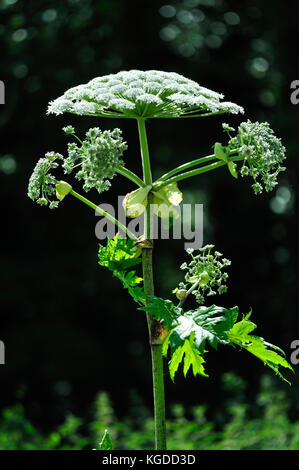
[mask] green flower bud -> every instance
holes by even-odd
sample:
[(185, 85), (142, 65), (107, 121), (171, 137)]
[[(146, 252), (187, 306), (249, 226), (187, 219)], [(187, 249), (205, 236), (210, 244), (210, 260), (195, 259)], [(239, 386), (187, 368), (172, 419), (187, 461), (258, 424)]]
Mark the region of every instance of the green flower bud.
[(59, 181), (56, 185), (56, 196), (61, 202), (68, 193), (72, 190), (72, 186), (66, 182), (64, 181)]
[(203, 272), (200, 277), (199, 285), (202, 287), (207, 285), (209, 282), (210, 281), (210, 277), (207, 272)]
[(172, 292), (175, 294), (178, 300), (184, 299), (186, 296), (187, 290), (185, 289), (181, 289), (175, 288)]
[(178, 206), (181, 202), (183, 198), (182, 192), (180, 191), (176, 182), (175, 182), (168, 185), (157, 191), (153, 191), (153, 213), (162, 218), (167, 218), (172, 217), (176, 218), (179, 217), (179, 213), (175, 206)]
[(148, 194), (151, 189), (151, 184), (146, 186), (138, 189), (131, 192), (126, 195), (123, 201), (123, 207), (125, 211), (127, 217), (133, 218), (137, 217), (143, 213), (146, 207)]

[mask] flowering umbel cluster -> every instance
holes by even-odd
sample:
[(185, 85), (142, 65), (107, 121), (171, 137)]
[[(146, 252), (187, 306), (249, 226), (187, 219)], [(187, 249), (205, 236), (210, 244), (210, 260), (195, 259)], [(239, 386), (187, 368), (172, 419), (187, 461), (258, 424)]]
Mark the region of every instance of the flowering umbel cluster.
[(58, 166), (57, 160), (64, 160), (61, 154), (54, 152), (47, 152), (44, 158), (40, 158), (37, 163), (29, 180), (28, 191), (28, 196), (34, 201), (41, 205), (49, 206), (50, 209), (58, 207), (59, 201), (55, 198), (52, 197), (56, 195), (56, 185), (58, 182), (54, 176), (49, 172), (52, 170), (57, 168)]
[(211, 296), (213, 295), (226, 293), (227, 289), (226, 282), (228, 278), (228, 274), (222, 270), (232, 263), (227, 259), (222, 257), (223, 255), (217, 251), (212, 252), (214, 245), (207, 245), (200, 249), (198, 254), (194, 255), (194, 249), (187, 249), (188, 254), (190, 254), (192, 258), (191, 262), (188, 265), (186, 262), (181, 265), (181, 269), (187, 271), (185, 275), (185, 282), (181, 282), (178, 288), (173, 291), (179, 298), (190, 289), (190, 293), (194, 294), (199, 304), (203, 304), (205, 300), (205, 295)]
[(232, 153), (237, 152), (243, 159), (243, 164), (240, 170), (241, 176), (251, 176), (254, 180), (253, 187), (255, 194), (260, 194), (264, 188), (268, 192), (274, 188), (277, 184), (277, 175), (286, 168), (280, 165), (286, 158), (285, 154), (286, 150), (279, 138), (275, 136), (268, 122), (261, 123), (248, 121), (242, 122), (238, 128), (237, 133), (234, 137), (231, 137), (230, 132), (235, 130), (226, 124), (223, 125), (224, 130), (227, 132), (230, 138), (228, 146), (228, 150)]
[(52, 113), (57, 115), (67, 112), (82, 115), (135, 118), (168, 118), (187, 117), (223, 113), (231, 113), (235, 114), (244, 112), (243, 108), (231, 102), (222, 102), (223, 95), (201, 86), (196, 82), (174, 72), (130, 70), (95, 78), (87, 83), (69, 89), (60, 97), (49, 103), (48, 114)]
[[(88, 129), (85, 140), (80, 141), (80, 145), (73, 143), (68, 143), (68, 157), (64, 160), (63, 165), (65, 173), (71, 173), (74, 169), (78, 169), (75, 178), (79, 180), (84, 180), (83, 190), (88, 191), (92, 188), (96, 188), (99, 193), (109, 189), (110, 185), (109, 179), (111, 179), (115, 176), (117, 167), (125, 165), (121, 157), (127, 148), (127, 144), (123, 140), (121, 136), (121, 130), (117, 128), (110, 130), (101, 131), (98, 127)], [(75, 131), (72, 126), (68, 126), (63, 129), (67, 134), (75, 135)]]

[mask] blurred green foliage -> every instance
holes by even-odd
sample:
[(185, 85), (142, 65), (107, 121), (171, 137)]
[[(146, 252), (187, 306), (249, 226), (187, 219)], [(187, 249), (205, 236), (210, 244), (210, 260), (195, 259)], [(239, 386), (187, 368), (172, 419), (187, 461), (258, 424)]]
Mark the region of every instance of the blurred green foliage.
[[(299, 2), (251, 0), (172, 0), (153, 2), (149, 0), (96, 0), (43, 0), (1, 0), (0, 5), (1, 78), (6, 86), (6, 103), (0, 107), (0, 175), (2, 218), (0, 339), (6, 343), (7, 364), (1, 368), (0, 409), (12, 405), (17, 388), (24, 385), (25, 416), (44, 432), (54, 429), (67, 413), (83, 417), (97, 390), (108, 390), (120, 425), (128, 422), (127, 402), (130, 388), (138, 389), (148, 408), (137, 407), (131, 419), (140, 417), (139, 430), (132, 424), (123, 424), (130, 433), (133, 446), (152, 445), (143, 423), (151, 426), (147, 410), (152, 402), (152, 385), (144, 315), (135, 308), (118, 283), (97, 266), (97, 241), (94, 235), (96, 216), (77, 203), (66, 201), (66, 206), (54, 214), (35, 206), (26, 195), (28, 179), (37, 160), (48, 151), (66, 152), (66, 141), (61, 127), (71, 124), (83, 132), (96, 124), (104, 129), (119, 126), (129, 146), (126, 156), (126, 166), (141, 174), (136, 128), (130, 123), (67, 116), (54, 118), (45, 115), (48, 102), (69, 88), (101, 75), (136, 68), (175, 71), (208, 87), (225, 93), (226, 98), (245, 107), (247, 117), (253, 120), (268, 120), (287, 147), (287, 168), (276, 191), (263, 198), (255, 198), (245, 180), (234, 181), (227, 172), (217, 171), (181, 185), (185, 203), (204, 203), (204, 243), (212, 243), (232, 261), (228, 293), (221, 299), (226, 307), (238, 304), (245, 313), (252, 307), (262, 335), (286, 350), (299, 331), (298, 312), (299, 219), (296, 215), (299, 165), (298, 152), (298, 106), (291, 105), (289, 97), (291, 80), (298, 79), (299, 57), (294, 48), (298, 41)], [(205, 381), (178, 377), (176, 387), (166, 378), (167, 403), (182, 402), (185, 408), (202, 402), (223, 416), (219, 382), (222, 372), (231, 367), (233, 355), (234, 369), (241, 374), (241, 362), (247, 361), (243, 377), (251, 383), (246, 398), (226, 417), (231, 425), (230, 436), (239, 441), (238, 432), (252, 431), (252, 440), (258, 425), (269, 436), (269, 432), (289, 436), (287, 429), (296, 430), (287, 419), (283, 426), (247, 419), (245, 403), (254, 403), (259, 378), (264, 369), (252, 359), (220, 351), (209, 355), (210, 378)], [(212, 143), (222, 139), (221, 119), (153, 121), (149, 125), (149, 143), (153, 158), (155, 177), (186, 161), (210, 153)], [(158, 242), (155, 247), (156, 294), (165, 298), (182, 279), (178, 268), (185, 259), (182, 240)], [(49, 441), (35, 430), (26, 435), (24, 427), (33, 430), (23, 416), (23, 407), (19, 406), (0, 422), (3, 446), (31, 443), (37, 448)], [(200, 419), (184, 413), (180, 419), (188, 421), (185, 427), (175, 429), (182, 449), (189, 442), (187, 429)], [(116, 203), (116, 195), (125, 195), (128, 189), (119, 176), (103, 202)], [(284, 390), (288, 399), (298, 400), (298, 379), (295, 374), (293, 387)], [(211, 425), (212, 417), (197, 409), (205, 430)], [(111, 334), (119, 347), (118, 353), (102, 360), (111, 349)], [(94, 433), (102, 433), (101, 418), (96, 417)], [(298, 409), (291, 408), (292, 421), (298, 420)], [(113, 437), (122, 445), (121, 434), (120, 429)], [(77, 418), (71, 418), (73, 437)], [(86, 446), (95, 445), (102, 436), (98, 436)], [(223, 431), (224, 421), (216, 420)], [(229, 123), (238, 125), (237, 117)], [(73, 445), (68, 434), (67, 443)]]
[[(168, 450), (299, 450), (299, 421), (292, 422), (289, 416), (290, 404), (284, 391), (277, 387), (271, 376), (263, 376), (254, 404), (248, 406), (246, 402), (246, 383), (233, 373), (225, 373), (222, 378), (222, 392), (225, 399), (218, 404), (211, 418), (207, 405), (197, 405), (187, 409), (182, 403), (171, 405), (171, 417), (167, 422)], [(0, 426), (0, 450), (50, 450), (54, 449), (63, 450), (97, 449), (105, 430), (108, 429), (115, 449), (126, 450), (153, 449), (153, 422), (150, 411), (135, 393), (131, 395), (131, 403), (128, 411), (129, 415), (119, 420), (116, 415), (107, 392), (99, 392), (90, 412), (90, 419), (83, 419), (70, 414), (65, 417), (65, 421), (48, 435), (41, 434), (27, 418), (23, 407), (20, 403), (3, 411)]]

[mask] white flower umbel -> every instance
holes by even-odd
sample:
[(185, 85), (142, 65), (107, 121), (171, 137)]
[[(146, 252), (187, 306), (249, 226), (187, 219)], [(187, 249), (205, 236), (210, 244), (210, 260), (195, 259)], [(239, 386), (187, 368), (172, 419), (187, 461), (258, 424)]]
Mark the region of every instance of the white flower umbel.
[(235, 114), (244, 112), (243, 108), (233, 103), (220, 101), (224, 98), (222, 94), (201, 86), (197, 83), (174, 72), (166, 72), (154, 70), (144, 71), (132, 70), (130, 71), (122, 71), (117, 73), (95, 78), (87, 83), (69, 89), (60, 97), (50, 102), (47, 113), (58, 115), (67, 112), (75, 114), (108, 117), (135, 118), (171, 118), (204, 116), (214, 114), (231, 113)]

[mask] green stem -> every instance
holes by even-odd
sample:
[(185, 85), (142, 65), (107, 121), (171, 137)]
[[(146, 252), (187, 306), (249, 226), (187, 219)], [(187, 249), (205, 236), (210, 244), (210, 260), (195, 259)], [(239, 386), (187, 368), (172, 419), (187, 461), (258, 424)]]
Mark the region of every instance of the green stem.
[[(155, 443), (155, 450), (166, 450), (165, 401), (163, 367), (162, 343), (159, 338), (161, 330), (161, 324), (154, 319), (152, 315), (147, 313), (146, 315), (150, 341), (152, 364), (153, 392), (154, 400)], [(151, 185), (152, 183), (150, 160), (144, 119), (138, 119), (138, 125), (144, 182), (145, 185)], [(142, 253), (142, 258), (144, 289), (145, 293), (149, 296), (154, 295), (153, 269), (152, 254), (153, 249), (152, 248), (143, 248)], [(152, 224), (151, 203), (152, 195), (149, 195), (148, 203), (145, 211), (144, 222), (144, 237), (152, 243)]]
[(117, 173), (118, 173), (126, 177), (140, 187), (144, 187), (145, 185), (145, 183), (134, 173), (130, 170), (126, 168), (122, 167), (119, 167), (116, 169)]
[(174, 175), (191, 167), (199, 165), (215, 159), (215, 154), (197, 159), (181, 165), (166, 173), (159, 178), (156, 182), (164, 181), (168, 179)]
[(145, 124), (145, 120), (143, 119), (139, 119), (137, 120), (138, 124), (138, 130), (139, 134), (140, 146), (142, 161), (143, 173), (144, 181), (145, 185), (149, 185), (152, 184), (152, 180), (151, 169), (149, 151), (148, 147), (146, 129)]
[(75, 191), (71, 190), (69, 194), (70, 194), (78, 199), (105, 217), (112, 222), (121, 229), (131, 238), (137, 241), (137, 237), (126, 227), (120, 222), (108, 213), (95, 204), (90, 201), (86, 198)]
[[(181, 165), (168, 172), (160, 177), (156, 182), (164, 181), (176, 174), (188, 169), (188, 168), (202, 164), (207, 162), (212, 161), (215, 159), (215, 154), (214, 154), (203, 157), (191, 161)], [(232, 150), (230, 151), (230, 155), (231, 155), (237, 152), (237, 148), (236, 150)]]
[[(216, 162), (209, 165), (206, 165), (200, 168), (199, 168), (179, 174), (161, 182), (158, 182), (158, 181), (154, 183), (154, 187), (157, 191), (161, 189), (169, 184), (200, 174), (216, 169), (222, 166), (227, 165), (227, 162), (222, 160)], [(236, 161), (243, 160), (243, 157), (234, 157), (236, 158), (231, 158), (230, 161)]]
[(180, 301), (178, 305), (178, 307), (182, 307), (182, 306), (190, 294), (196, 289), (199, 284), (200, 280), (200, 277), (197, 282), (192, 286), (189, 289), (186, 293), (185, 295)]

